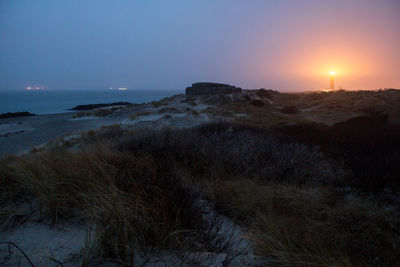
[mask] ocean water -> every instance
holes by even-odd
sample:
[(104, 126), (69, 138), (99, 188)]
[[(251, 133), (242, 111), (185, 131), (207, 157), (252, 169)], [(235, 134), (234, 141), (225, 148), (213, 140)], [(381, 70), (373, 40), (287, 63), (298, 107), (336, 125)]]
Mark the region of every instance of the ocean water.
[(35, 114), (41, 114), (62, 113), (75, 106), (85, 104), (109, 103), (122, 101), (134, 103), (140, 103), (149, 102), (177, 94), (184, 93), (183, 90), (128, 90), (124, 91), (114, 90), (82, 90), (78, 91), (68, 90), (24, 90), (22, 91), (0, 91), (0, 113), (28, 111)]

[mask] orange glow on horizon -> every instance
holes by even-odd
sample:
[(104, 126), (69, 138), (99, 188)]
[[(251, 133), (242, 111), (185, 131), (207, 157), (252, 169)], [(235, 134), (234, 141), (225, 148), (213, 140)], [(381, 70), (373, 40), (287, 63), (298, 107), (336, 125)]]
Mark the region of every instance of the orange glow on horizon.
[(330, 74), (333, 75), (337, 74), (340, 70), (341, 76), (365, 76), (370, 74), (373, 72), (372, 67), (370, 62), (380, 62), (371, 56), (366, 55), (354, 48), (350, 46), (348, 47), (340, 47), (334, 48), (330, 47), (326, 47), (312, 54), (306, 55), (309, 60), (301, 59), (305, 61), (310, 63), (304, 68), (308, 75), (325, 75), (326, 71), (330, 69)]
[[(331, 42), (317, 41), (309, 43), (299, 43), (295, 46), (290, 42), (286, 42), (284, 49), (289, 52), (283, 56), (270, 52), (265, 47), (259, 48), (265, 56), (259, 58), (259, 54), (251, 59), (251, 63), (254, 67), (249, 74), (255, 80), (261, 80), (260, 84), (267, 83), (274, 79), (279, 79), (282, 83), (277, 83), (277, 87), (284, 83), (283, 90), (293, 91), (312, 90), (318, 90), (326, 87), (326, 77), (333, 76), (338, 79), (335, 82), (338, 88), (344, 88), (348, 90), (365, 89), (376, 89), (388, 87), (395, 88), (400, 80), (396, 78), (396, 67), (389, 68), (385, 61), (387, 59), (378, 52), (375, 47), (365, 46), (357, 46), (349, 42)], [(273, 68), (269, 66), (271, 61), (275, 62)]]

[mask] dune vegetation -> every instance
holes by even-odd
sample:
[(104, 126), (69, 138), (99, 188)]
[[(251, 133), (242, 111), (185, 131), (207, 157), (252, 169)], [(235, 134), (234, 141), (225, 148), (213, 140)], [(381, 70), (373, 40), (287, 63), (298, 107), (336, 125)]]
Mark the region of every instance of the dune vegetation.
[[(140, 254), (141, 259), (165, 251), (173, 251), (183, 264), (202, 265), (191, 253), (206, 252), (227, 255), (223, 263), (228, 267), (240, 253), (231, 235), (221, 227), (223, 215), (243, 229), (245, 239), (249, 241), (256, 256), (253, 265), (348, 266), (377, 265), (390, 267), (399, 264), (400, 226), (398, 190), (400, 185), (398, 126), (374, 117), (365, 117), (354, 121), (322, 127), (318, 125), (297, 125), (267, 129), (232, 123), (211, 123), (188, 129), (175, 128), (130, 130), (121, 126), (114, 126), (88, 132), (77, 139), (49, 149), (18, 156), (4, 157), (0, 162), (0, 220), (4, 229), (23, 223), (35, 214), (42, 220), (50, 220), (53, 225), (68, 222), (89, 225), (91, 236), (78, 257), (83, 266), (92, 266), (112, 262), (124, 265), (135, 265)], [(29, 213), (16, 216), (15, 207), (24, 202), (34, 203)]]
[(73, 117), (74, 118), (78, 118), (90, 116), (99, 117), (105, 117), (110, 115), (114, 112), (122, 108), (120, 107), (114, 107), (110, 108), (99, 108), (86, 111), (80, 111), (74, 114)]

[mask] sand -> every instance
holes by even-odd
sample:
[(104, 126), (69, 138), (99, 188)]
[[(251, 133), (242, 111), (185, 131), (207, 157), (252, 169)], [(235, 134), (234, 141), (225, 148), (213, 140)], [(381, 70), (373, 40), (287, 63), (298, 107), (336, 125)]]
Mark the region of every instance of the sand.
[[(121, 109), (106, 117), (86, 116), (74, 118), (74, 115), (79, 112), (70, 112), (54, 114), (15, 118), (0, 119), (0, 157), (11, 154), (18, 154), (26, 152), (35, 147), (42, 146), (51, 140), (68, 135), (79, 134), (86, 131), (93, 130), (106, 126), (117, 124), (127, 125), (139, 127), (149, 126), (156, 127), (172, 126), (177, 127), (193, 127), (201, 123), (211, 121), (210, 115), (204, 114), (200, 114), (196, 116), (185, 113), (157, 112), (167, 107), (170, 108), (176, 108), (180, 110), (184, 110), (189, 108), (193, 110), (202, 110), (209, 105), (201, 105), (197, 107), (193, 107), (186, 103), (180, 103), (184, 96), (180, 95), (169, 101), (168, 105), (163, 105), (155, 107), (151, 104), (140, 105)], [(132, 120), (130, 117), (137, 113), (144, 113), (147, 115), (139, 116)]]

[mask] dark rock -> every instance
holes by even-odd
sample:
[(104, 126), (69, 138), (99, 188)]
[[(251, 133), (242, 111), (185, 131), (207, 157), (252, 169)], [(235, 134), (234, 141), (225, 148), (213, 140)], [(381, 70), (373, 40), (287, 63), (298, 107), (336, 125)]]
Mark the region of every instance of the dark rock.
[(74, 106), (76, 107), (69, 109), (72, 110), (90, 110), (98, 108), (114, 106), (131, 106), (132, 104), (133, 103), (125, 102), (113, 102), (115, 103), (110, 103), (92, 104), (82, 105)]
[(200, 82), (196, 83), (193, 83), (191, 87), (187, 87), (186, 90), (186, 95), (219, 95), (237, 93), (242, 93), (242, 89), (237, 87), (226, 84), (213, 83), (205, 82)]
[(13, 113), (11, 112), (0, 114), (0, 119), (6, 118), (17, 117), (19, 117), (34, 116), (36, 115), (26, 111), (24, 112), (13, 112)]

